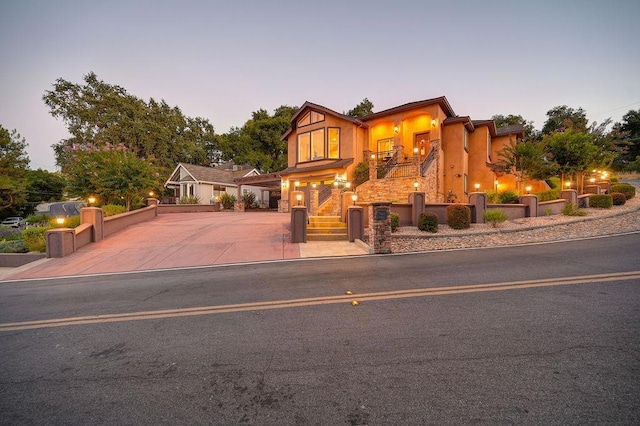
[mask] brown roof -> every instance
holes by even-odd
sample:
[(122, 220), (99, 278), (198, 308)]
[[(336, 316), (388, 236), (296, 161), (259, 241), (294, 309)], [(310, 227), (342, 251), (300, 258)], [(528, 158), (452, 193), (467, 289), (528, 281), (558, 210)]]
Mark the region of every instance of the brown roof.
[(448, 125), (458, 123), (463, 123), (463, 124), (467, 129), (467, 130), (471, 132), (475, 129), (473, 122), (471, 121), (469, 116), (462, 116), (458, 117), (449, 117), (445, 119), (442, 123), (444, 125)]
[(482, 126), (488, 126), (490, 135), (492, 136), (496, 136), (496, 130), (495, 121), (490, 119), (488, 120), (472, 120), (472, 123), (476, 128)]
[(352, 163), (354, 159), (352, 158), (347, 158), (334, 161), (330, 163), (326, 163), (321, 165), (305, 167), (290, 167), (281, 171), (277, 172), (280, 175), (288, 175), (299, 172), (306, 172), (337, 168), (341, 168), (346, 166)]
[(339, 113), (323, 106), (306, 101), (291, 118), (291, 127), (282, 135), (281, 140), (286, 140), (290, 133), (296, 128), (296, 124), (297, 120), (302, 113), (310, 109), (340, 118), (351, 122), (356, 125), (367, 127), (360, 119)]
[(521, 124), (517, 124), (513, 125), (497, 128), (497, 136), (501, 136), (514, 135), (523, 137), (524, 133), (524, 126)]
[(221, 169), (217, 167), (209, 167), (201, 166), (185, 163), (180, 163), (176, 169), (176, 172), (181, 165), (197, 182), (199, 182), (229, 184), (234, 184), (234, 179), (237, 178), (243, 177), (250, 173), (253, 169), (247, 169), (234, 171)]
[(438, 104), (448, 117), (454, 117), (455, 114), (446, 97), (442, 96), (441, 97), (408, 103), (372, 114), (362, 119), (365, 122), (382, 116), (389, 115), (404, 111), (431, 105)]

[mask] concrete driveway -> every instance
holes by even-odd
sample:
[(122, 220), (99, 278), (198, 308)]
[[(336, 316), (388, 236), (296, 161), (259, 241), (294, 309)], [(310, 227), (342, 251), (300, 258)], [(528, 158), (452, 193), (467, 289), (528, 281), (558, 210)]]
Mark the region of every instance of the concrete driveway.
[(303, 244), (291, 244), (289, 228), (290, 215), (272, 212), (216, 212), (212, 213), (184, 213), (159, 215), (154, 219), (125, 229), (97, 243), (91, 244), (64, 258), (54, 259), (44, 259), (11, 271), (3, 271), (4, 279), (25, 279), (146, 270), (263, 261), (270, 261), (308, 257), (368, 254), (360, 245), (346, 242), (318, 242)]

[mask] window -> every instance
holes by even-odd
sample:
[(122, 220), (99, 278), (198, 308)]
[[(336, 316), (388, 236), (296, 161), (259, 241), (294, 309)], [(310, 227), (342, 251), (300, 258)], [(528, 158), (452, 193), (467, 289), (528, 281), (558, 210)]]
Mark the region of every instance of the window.
[(308, 111), (297, 123), (297, 127), (301, 127), (319, 122), (324, 121), (325, 117), (325, 115), (314, 111)]
[(490, 162), (492, 161), (491, 154), (491, 139), (489, 134), (487, 134), (487, 156), (488, 162)]
[(463, 141), (464, 149), (468, 152), (469, 149), (468, 144), (468, 132), (465, 128), (463, 135)]
[(340, 158), (340, 128), (328, 128), (328, 158), (335, 159)]
[(468, 175), (465, 173), (463, 176), (463, 190), (465, 194), (468, 194)]
[(378, 159), (381, 160), (387, 159), (393, 155), (393, 151), (394, 139), (389, 137), (388, 139), (378, 140)]
[(302, 133), (298, 135), (298, 162), (303, 162), (315, 160), (324, 159), (325, 157), (324, 132), (324, 128), (308, 132)]

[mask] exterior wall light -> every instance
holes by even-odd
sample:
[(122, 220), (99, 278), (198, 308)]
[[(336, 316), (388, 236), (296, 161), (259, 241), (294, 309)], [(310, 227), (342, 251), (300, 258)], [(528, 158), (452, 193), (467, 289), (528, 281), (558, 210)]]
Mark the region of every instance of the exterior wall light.
[(295, 181), (294, 184), (294, 185), (296, 189), (297, 191), (297, 189), (300, 185), (300, 182), (299, 181)]
[(312, 186), (313, 189), (316, 189), (317, 185), (316, 183), (313, 183)]
[(434, 129), (437, 125), (437, 121), (436, 119), (432, 119), (431, 121), (431, 125)]
[(351, 182), (347, 182), (346, 181), (345, 186), (346, 189), (350, 189), (351, 187)]
[(371, 159), (374, 160), (376, 159), (376, 154), (371, 154)]
[(395, 134), (399, 133), (399, 127), (398, 125), (394, 125), (393, 131), (395, 132), (393, 133), (397, 133)]
[(596, 178), (593, 177), (589, 179), (591, 183), (595, 183), (596, 179)]
[(419, 150), (419, 148), (418, 147), (414, 147), (413, 149), (414, 155), (417, 154), (418, 154)]

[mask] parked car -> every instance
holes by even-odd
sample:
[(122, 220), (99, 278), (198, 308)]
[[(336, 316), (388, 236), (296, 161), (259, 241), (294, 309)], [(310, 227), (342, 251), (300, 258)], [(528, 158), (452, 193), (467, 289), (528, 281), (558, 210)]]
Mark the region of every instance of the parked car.
[(0, 223), (2, 225), (3, 225), (12, 227), (17, 228), (25, 224), (25, 220), (21, 217), (9, 217), (5, 219)]

